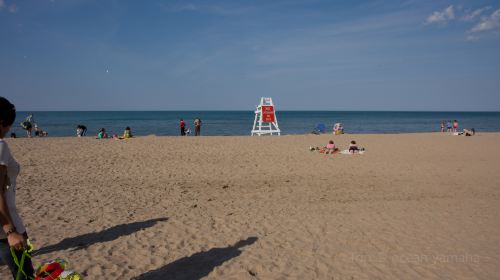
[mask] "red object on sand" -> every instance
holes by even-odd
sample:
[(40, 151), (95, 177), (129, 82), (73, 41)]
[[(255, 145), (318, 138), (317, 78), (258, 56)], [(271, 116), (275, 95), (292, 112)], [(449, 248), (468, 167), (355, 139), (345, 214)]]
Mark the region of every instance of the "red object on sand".
[(273, 122), (275, 121), (274, 106), (262, 106), (262, 120), (265, 122)]
[(38, 274), (35, 279), (36, 280), (49, 280), (58, 279), (58, 278), (64, 270), (60, 264), (56, 262), (52, 262), (52, 263), (47, 264), (41, 269), (42, 270), (37, 272)]

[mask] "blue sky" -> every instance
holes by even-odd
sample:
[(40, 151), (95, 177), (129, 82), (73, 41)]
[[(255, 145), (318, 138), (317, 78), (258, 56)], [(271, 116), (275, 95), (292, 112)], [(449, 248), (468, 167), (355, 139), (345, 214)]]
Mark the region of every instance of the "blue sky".
[(451, 111), (500, 110), (500, 1), (328, 1), (324, 0), (284, 1), (179, 1), (31, 0), (0, 0), (0, 94), (14, 102), (20, 110), (251, 110), (261, 96), (272, 96), (278, 109), (297, 110), (442, 110)]

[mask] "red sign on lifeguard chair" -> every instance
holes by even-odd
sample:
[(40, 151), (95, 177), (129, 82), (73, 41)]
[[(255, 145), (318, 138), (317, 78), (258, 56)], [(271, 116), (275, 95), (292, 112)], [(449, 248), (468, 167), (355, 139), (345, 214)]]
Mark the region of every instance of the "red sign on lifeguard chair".
[(262, 106), (262, 116), (263, 122), (269, 122), (271, 123), (275, 121), (274, 106)]
[(279, 128), (274, 105), (271, 97), (262, 97), (260, 104), (256, 106), (254, 123), (253, 128), (250, 135), (259, 135), (257, 136), (266, 135), (271, 135), (276, 134), (280, 136), (281, 132)]

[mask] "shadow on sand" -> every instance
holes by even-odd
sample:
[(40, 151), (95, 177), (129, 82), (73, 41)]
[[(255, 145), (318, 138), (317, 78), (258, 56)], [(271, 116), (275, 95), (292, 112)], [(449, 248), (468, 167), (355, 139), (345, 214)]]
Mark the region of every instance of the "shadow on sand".
[(158, 218), (144, 221), (118, 225), (99, 232), (85, 234), (78, 236), (64, 239), (56, 244), (47, 246), (36, 251), (33, 255), (39, 255), (62, 250), (73, 248), (72, 251), (83, 249), (95, 244), (114, 240), (122, 236), (129, 235), (140, 230), (151, 227), (160, 222), (169, 220), (167, 218)]
[(179, 259), (159, 269), (145, 273), (133, 279), (134, 280), (161, 280), (165, 279), (188, 280), (192, 280), (199, 279), (206, 276), (217, 267), (221, 265), (225, 262), (231, 259), (239, 256), (242, 252), (240, 248), (250, 245), (257, 241), (258, 237), (250, 237), (245, 240), (241, 240), (232, 246), (230, 246), (223, 248), (213, 248), (208, 251), (196, 253), (190, 256)]

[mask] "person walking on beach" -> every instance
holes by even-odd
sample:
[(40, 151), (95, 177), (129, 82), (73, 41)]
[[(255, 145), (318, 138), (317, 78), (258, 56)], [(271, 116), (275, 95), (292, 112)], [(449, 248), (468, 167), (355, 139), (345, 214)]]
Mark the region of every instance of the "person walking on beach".
[[(15, 119), (16, 113), (14, 105), (4, 98), (0, 96), (0, 222), (1, 226), (0, 233), (0, 259), (9, 267), (14, 279), (26, 280), (34, 278), (34, 270), (30, 258), (25, 258), (22, 270), (19, 274), (20, 278), (17, 278), (19, 267), (13, 256), (14, 254), (17, 259), (21, 259), (24, 251), (27, 247), (28, 236), (22, 220), (17, 212), (15, 200), (16, 188), (16, 179), (19, 173), (20, 168), (18, 163), (13, 157), (7, 144), (4, 140), (12, 125)], [(11, 247), (13, 250), (13, 255), (11, 252)]]
[(180, 128), (181, 136), (186, 136), (186, 130), (185, 132), (186, 126), (186, 125), (183, 119), (180, 119)]
[(202, 123), (200, 118), (198, 117), (194, 120), (195, 132), (195, 136), (200, 136), (201, 132), (201, 123)]
[(441, 132), (445, 132), (445, 125), (444, 121), (441, 121), (440, 128), (441, 128)]
[(459, 121), (455, 120), (453, 122), (453, 132), (457, 132), (458, 128), (458, 122)]

